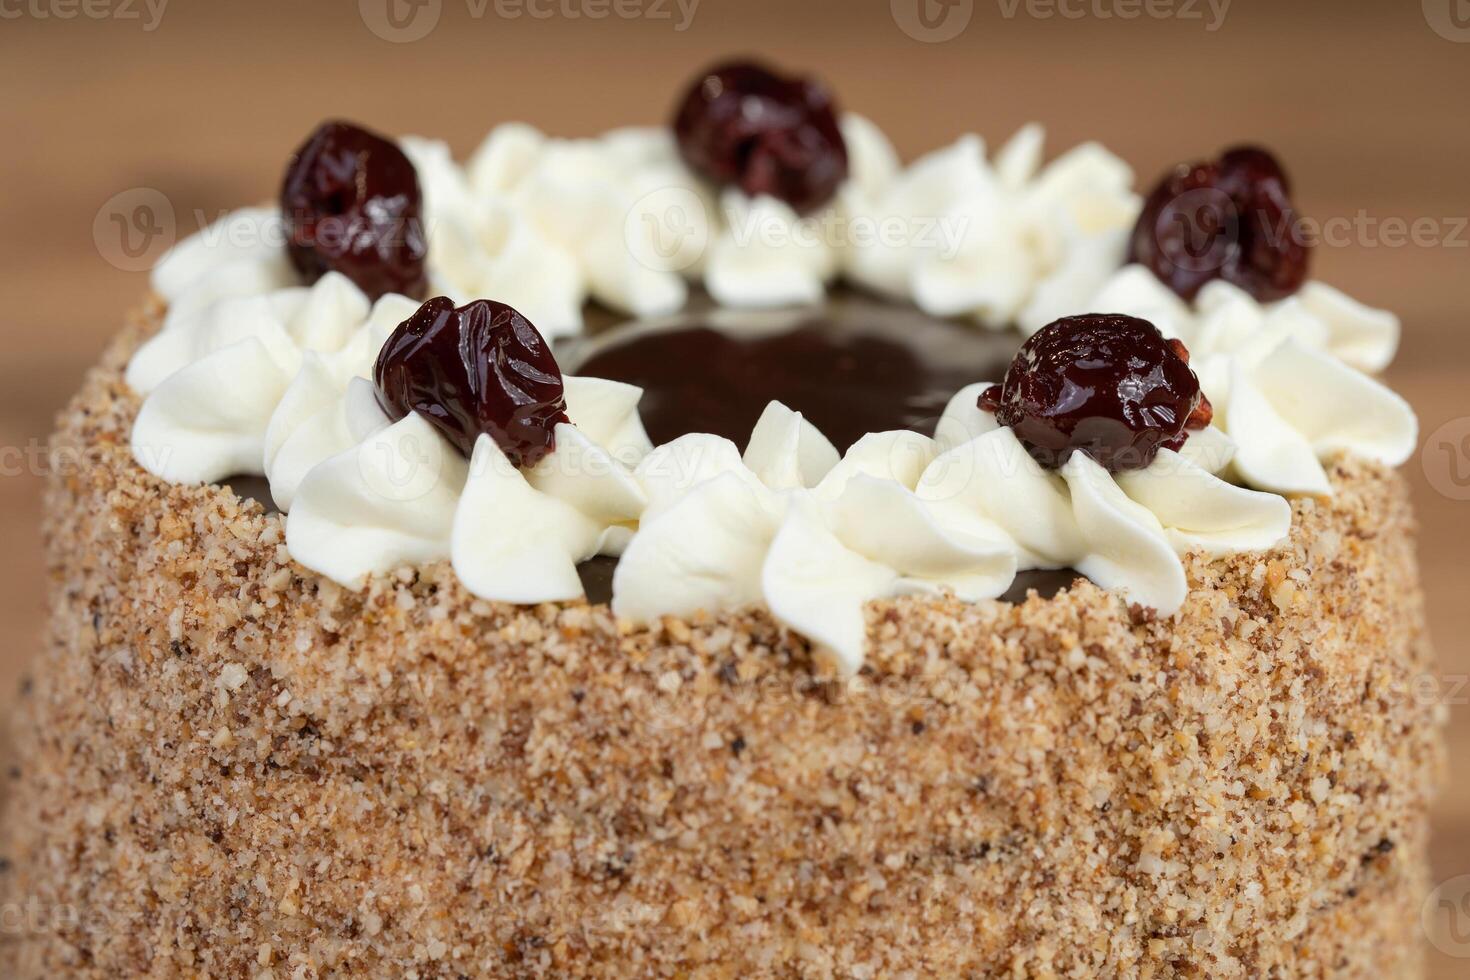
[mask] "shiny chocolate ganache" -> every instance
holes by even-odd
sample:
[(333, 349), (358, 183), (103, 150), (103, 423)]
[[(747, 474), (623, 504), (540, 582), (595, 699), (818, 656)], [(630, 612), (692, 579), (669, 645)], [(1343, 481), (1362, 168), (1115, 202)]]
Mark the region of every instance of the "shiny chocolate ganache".
[(768, 402), (775, 399), (802, 413), (842, 451), (867, 433), (909, 428), (930, 435), (954, 392), (977, 381), (1000, 381), (1020, 344), (1018, 336), (935, 319), (907, 306), (888, 303), (846, 290), (837, 290), (823, 305), (790, 310), (754, 312), (715, 308), (703, 296), (682, 313), (660, 321), (603, 329), (557, 353), (564, 372), (626, 382), (645, 389), (638, 409), (651, 439), (658, 445), (694, 431), (721, 435), (743, 446)]

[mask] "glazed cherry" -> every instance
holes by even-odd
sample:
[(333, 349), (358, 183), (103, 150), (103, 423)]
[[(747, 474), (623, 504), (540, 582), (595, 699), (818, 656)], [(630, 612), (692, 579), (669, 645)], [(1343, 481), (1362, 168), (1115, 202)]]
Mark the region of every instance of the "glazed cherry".
[(1269, 150), (1248, 144), (1227, 149), (1221, 155), (1219, 163), (1223, 181), (1236, 183), (1243, 188), (1259, 183), (1272, 182), (1277, 183), (1283, 194), (1289, 197), (1291, 190), (1289, 179), (1279, 161)]
[(288, 251), (294, 267), (311, 283), (330, 270), (345, 274), (373, 300), (388, 292), (421, 298), (427, 289), (421, 189), (413, 166), (401, 149), (391, 141), (347, 122), (324, 122), (293, 155), (284, 177), (280, 202), (288, 232)]
[(729, 62), (704, 71), (684, 95), (676, 114), (673, 126), (681, 155), (690, 168), (719, 186), (736, 185), (749, 196), (767, 194), (788, 203), (798, 213), (807, 213), (831, 201), (848, 173), (848, 155), (830, 95), (821, 84), (808, 78), (782, 76), (756, 62)]
[(1160, 448), (1180, 449), (1190, 430), (1206, 427), (1213, 412), (1188, 364), (1188, 352), (1178, 340), (1168, 341), (1149, 321), (1118, 314), (1090, 314), (1059, 319), (1041, 330), (1022, 346), (1000, 385), (990, 387), (979, 397), (980, 408), (994, 413), (999, 423), (1011, 428), (1035, 460), (1050, 469), (1060, 468), (1075, 451), (1083, 451), (1109, 471), (1141, 469), (1153, 462)]
[(1278, 300), (1297, 292), (1307, 277), (1310, 244), (1300, 235), (1299, 219), (1290, 199), (1290, 182), (1279, 162), (1265, 149), (1243, 145), (1225, 151), (1218, 160), (1179, 166), (1164, 178), (1148, 196), (1131, 238), (1129, 261), (1141, 263), (1180, 296), (1191, 301), (1208, 281), (1220, 278), (1237, 285), (1261, 302)]
[(555, 448), (554, 426), (567, 421), (562, 374), (544, 338), (525, 317), (507, 304), (481, 299), (456, 308), (447, 296), (427, 300), (410, 318), (397, 327), (380, 352), (373, 374), (379, 402), (392, 418), (400, 418), (417, 411), (469, 457), (481, 432), (490, 435), (515, 466), (532, 466)]

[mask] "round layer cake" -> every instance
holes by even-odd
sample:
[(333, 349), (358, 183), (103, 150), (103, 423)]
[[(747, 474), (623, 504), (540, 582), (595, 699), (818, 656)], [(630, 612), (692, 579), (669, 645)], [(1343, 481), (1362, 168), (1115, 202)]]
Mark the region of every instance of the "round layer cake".
[(504, 607), (469, 596), (446, 563), (402, 570), (354, 593), (303, 569), (285, 554), (283, 518), (221, 486), (171, 487), (139, 468), (125, 448), (139, 401), (122, 380), (122, 366), (159, 317), (152, 309), (113, 346), (62, 418), (54, 449), (96, 463), (52, 482), (46, 511), (53, 601), (50, 643), (16, 721), (21, 758), (7, 830), (7, 895), (42, 912), (10, 945), (16, 976), (223, 975), (617, 976), (748, 975), (1258, 975), (1411, 976), (1419, 968), (1428, 802), (1437, 765), (1434, 710), (1413, 692), (1429, 665), (1404, 481), (1379, 466), (1344, 457), (1330, 468), (1336, 496), (1296, 502), (1291, 540), (1267, 555), (1187, 563), (1190, 596), (1179, 616), (1164, 622), (1087, 583), (1020, 603), (911, 599), (869, 605), (870, 656), (848, 681), (812, 673), (809, 646), (758, 610), (631, 628), (598, 604)]
[[(19, 705), (0, 864), (8, 975), (325, 977), (1415, 976), (1422, 972), (1419, 915), (1440, 743), (1406, 485), (1391, 467), (1412, 453), (1416, 427), (1409, 407), (1370, 376), (1393, 356), (1398, 321), (1306, 278), (1306, 249), (1262, 237), (1257, 221), (1292, 216), (1285, 173), (1266, 151), (1245, 147), (1170, 174), (1144, 202), (1121, 161), (1090, 145), (1041, 167), (1039, 132), (1022, 132), (989, 163), (973, 137), (902, 169), (871, 122), (837, 114), (820, 85), (739, 64), (697, 78), (671, 127), (561, 143), (503, 126), (462, 173), (441, 147), (326, 123), (291, 158), (278, 210), (243, 211), (179, 246), (153, 275), (158, 296), (113, 343), (60, 420), (46, 511), (51, 607), (49, 642)], [(723, 196), (703, 265), (673, 271), (649, 262), (649, 199), (701, 200)], [(864, 222), (931, 209), (983, 233), (966, 243), (857, 241)], [(740, 234), (751, 215), (790, 233), (814, 222), (836, 240), (795, 247)], [(1213, 207), (1234, 238), (1201, 253), (1180, 229)], [(242, 245), (226, 233), (263, 216), (285, 228), (284, 241)], [(401, 449), (435, 465), (395, 478)]]

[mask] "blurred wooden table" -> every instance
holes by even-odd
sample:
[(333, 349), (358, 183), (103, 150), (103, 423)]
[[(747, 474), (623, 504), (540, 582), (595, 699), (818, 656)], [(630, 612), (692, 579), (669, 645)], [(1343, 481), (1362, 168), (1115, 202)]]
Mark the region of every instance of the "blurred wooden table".
[[(700, 64), (722, 54), (755, 51), (826, 76), (844, 104), (874, 118), (909, 156), (974, 129), (996, 144), (1029, 119), (1048, 124), (1051, 150), (1100, 137), (1150, 182), (1167, 163), (1247, 138), (1275, 147), (1290, 165), (1304, 214), (1349, 230), (1316, 254), (1316, 274), (1405, 317), (1405, 346), (1391, 380), (1418, 408), (1427, 440), (1444, 423), (1470, 416), (1470, 342), (1463, 312), (1470, 308), (1470, 186), (1464, 100), (1470, 81), (1470, 42), (1448, 14), (1456, 0), (1428, 0), (1440, 33), (1418, 3), (1237, 3), (1174, 3), (1175, 16), (1125, 18), (1127, 0), (962, 0), (948, 11), (971, 18), (953, 39), (929, 44), (904, 33), (949, 34), (960, 22), (916, 21), (911, 0), (683, 0), (430, 0), (387, 21), (383, 1), (164, 5), (119, 0), (81, 7), (62, 0), (27, 0), (0, 9), (0, 309), (5, 310), (0, 375), (0, 501), (0, 692), (13, 690), (38, 642), (42, 593), (38, 485), (25, 449), (43, 441), (53, 415), (146, 284), (115, 246), (94, 242), (94, 218), (113, 194), (146, 187), (167, 197), (184, 232), (223, 209), (271, 197), (286, 153), (321, 117), (341, 114), (389, 132), (442, 136), (466, 154), (496, 121), (525, 118), (562, 134), (586, 134), (623, 123), (661, 121), (677, 86)], [(1456, 500), (1455, 465), (1470, 471), (1469, 445), (1460, 432), (1409, 465), (1424, 529), (1422, 552), (1447, 690), (1467, 700), (1470, 562), (1463, 555), (1470, 504)], [(1437, 879), (1470, 873), (1470, 714), (1462, 706), (1452, 721), (1453, 777), (1438, 808)], [(1470, 960), (1436, 960), (1438, 977), (1464, 976)]]

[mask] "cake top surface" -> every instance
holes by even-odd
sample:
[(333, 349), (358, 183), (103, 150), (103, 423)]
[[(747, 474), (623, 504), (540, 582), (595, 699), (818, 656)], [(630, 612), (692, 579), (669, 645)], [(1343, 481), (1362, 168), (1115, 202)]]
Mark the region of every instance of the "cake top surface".
[[(1330, 494), (1324, 462), (1343, 451), (1396, 466), (1411, 454), (1418, 432), (1409, 406), (1371, 376), (1393, 358), (1399, 321), (1312, 279), (1284, 168), (1263, 148), (1243, 147), (1173, 170), (1141, 199), (1126, 163), (1089, 143), (1043, 165), (1040, 127), (1026, 127), (990, 158), (975, 135), (903, 165), (875, 124), (839, 109), (821, 84), (752, 63), (727, 63), (699, 75), (682, 95), (669, 128), (619, 129), (594, 139), (556, 140), (520, 123), (499, 126), (463, 167), (442, 144), (414, 137), (393, 141), (346, 122), (323, 123), (289, 160), (278, 206), (241, 209), (175, 247), (156, 267), (152, 285), (169, 305), (162, 329), (133, 356), (126, 379), (143, 400), (132, 435), (136, 461), (166, 482), (214, 482), (244, 473), (267, 477), (296, 561), (349, 587), (402, 565), (448, 559), (469, 591), (488, 600), (534, 604), (582, 597), (578, 565), (598, 555), (616, 557), (612, 610), (634, 621), (761, 604), (848, 670), (861, 665), (868, 600), (941, 591), (975, 602), (1004, 594), (1020, 570), (1071, 568), (1127, 599), (1172, 614), (1187, 595), (1182, 556), (1266, 551), (1288, 535), (1291, 496)], [(636, 324), (581, 341), (589, 301)]]

